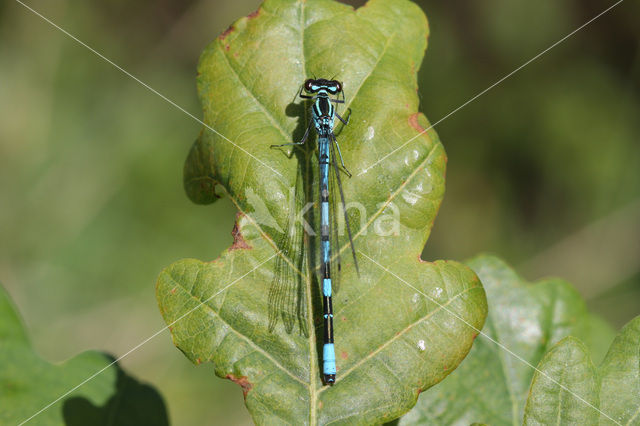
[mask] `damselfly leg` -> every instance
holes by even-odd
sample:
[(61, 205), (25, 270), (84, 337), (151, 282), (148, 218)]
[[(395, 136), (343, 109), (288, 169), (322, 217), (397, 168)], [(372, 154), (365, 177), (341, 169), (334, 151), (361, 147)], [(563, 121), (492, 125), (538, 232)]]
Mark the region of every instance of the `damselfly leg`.
[(310, 123), (307, 127), (301, 141), (297, 142), (282, 144), (273, 145), (269, 146), (272, 148), (288, 146), (297, 145), (303, 145), (306, 141), (308, 137), (312, 124)]

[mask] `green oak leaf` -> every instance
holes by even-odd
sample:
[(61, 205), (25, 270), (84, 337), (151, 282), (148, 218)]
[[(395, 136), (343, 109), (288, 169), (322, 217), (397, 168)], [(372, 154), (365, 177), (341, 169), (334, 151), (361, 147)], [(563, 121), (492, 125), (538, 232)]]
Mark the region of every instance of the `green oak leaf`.
[(590, 358), (588, 349), (579, 339), (570, 336), (563, 339), (551, 348), (540, 362), (531, 382), (531, 389), (525, 407), (523, 424), (532, 425), (555, 424), (598, 425), (598, 415), (588, 404), (598, 407), (598, 387), (596, 369)]
[(640, 425), (640, 315), (624, 326), (611, 345), (608, 352), (598, 369), (594, 367), (588, 350), (577, 338), (567, 337), (554, 346), (542, 360), (534, 377), (524, 413), (524, 424), (546, 424), (617, 425)]
[[(86, 381), (111, 363), (113, 359), (105, 354), (92, 351), (83, 353), (59, 365), (53, 365), (40, 358), (34, 351), (16, 311), (4, 289), (0, 286), (0, 425), (18, 424), (36, 415), (29, 423), (40, 425), (168, 425), (168, 419), (163, 400), (159, 393), (151, 387), (140, 383), (128, 375), (116, 364)], [(67, 395), (66, 393), (80, 384), (83, 384)], [(55, 401), (52, 406), (44, 408)]]
[[(239, 210), (233, 246), (212, 263), (191, 259), (176, 262), (161, 272), (156, 289), (159, 306), (177, 347), (194, 363), (212, 362), (218, 376), (229, 378), (242, 386), (247, 406), (256, 423), (322, 424), (333, 423), (378, 423), (396, 418), (414, 406), (419, 393), (437, 383), (453, 371), (470, 350), (474, 336), (486, 318), (486, 299), (481, 284), (471, 269), (454, 261), (425, 262), (419, 259), (444, 193), (445, 153), (438, 138), (424, 116), (417, 112), (418, 103), (416, 74), (426, 48), (427, 22), (422, 10), (407, 0), (372, 0), (358, 10), (334, 1), (267, 0), (257, 12), (238, 21), (202, 52), (198, 72), (198, 87), (206, 124), (185, 163), (185, 188), (191, 200), (203, 204), (215, 201), (219, 192), (229, 197)], [(303, 81), (312, 76), (342, 80), (347, 99), (340, 112), (351, 110), (349, 125), (336, 127), (344, 160), (354, 177), (342, 179), (346, 200), (359, 206), (348, 210), (360, 269), (357, 274), (346, 244), (341, 245), (342, 263), (340, 291), (333, 295), (338, 379), (334, 387), (323, 386), (319, 363), (322, 340), (320, 295), (314, 249), (319, 243), (311, 233), (303, 233), (298, 211), (316, 200), (317, 170), (315, 136), (301, 149), (270, 149), (270, 145), (300, 140), (308, 122), (308, 105), (295, 97)], [(317, 230), (318, 212), (311, 206), (304, 218)]]
[[(467, 263), (479, 276), (487, 293), (489, 313), (483, 332), (497, 343), (480, 334), (469, 355), (458, 369), (439, 385), (422, 394), (416, 407), (398, 423), (405, 425), (430, 423), (439, 424), (467, 424), (479, 422), (495, 425), (514, 425), (522, 423), (524, 408), (535, 366), (553, 345), (567, 336), (575, 336), (585, 341), (596, 359), (602, 359), (608, 344), (613, 338), (613, 331), (601, 320), (588, 312), (584, 301), (571, 285), (561, 279), (546, 279), (532, 285), (523, 280), (506, 264), (494, 256), (480, 255)], [(504, 347), (523, 359), (519, 360)]]

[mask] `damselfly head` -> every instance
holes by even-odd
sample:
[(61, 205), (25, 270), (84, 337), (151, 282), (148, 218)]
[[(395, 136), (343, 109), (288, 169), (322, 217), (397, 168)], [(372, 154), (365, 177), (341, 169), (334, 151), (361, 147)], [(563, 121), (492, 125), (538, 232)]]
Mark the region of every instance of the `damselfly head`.
[(326, 91), (333, 95), (334, 95), (342, 91), (342, 83), (336, 80), (318, 79), (307, 79), (304, 84), (304, 88), (306, 92), (311, 93), (316, 93), (322, 90)]

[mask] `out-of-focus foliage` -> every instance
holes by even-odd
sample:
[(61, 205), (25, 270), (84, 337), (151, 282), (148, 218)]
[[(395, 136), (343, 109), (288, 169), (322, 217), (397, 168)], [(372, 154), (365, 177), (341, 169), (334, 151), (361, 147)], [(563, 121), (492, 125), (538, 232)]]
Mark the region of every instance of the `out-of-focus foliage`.
[(533, 378), (524, 413), (524, 425), (552, 424), (617, 425), (640, 425), (640, 351), (640, 315), (623, 327), (611, 345), (603, 361), (596, 370), (585, 344), (573, 337), (567, 337), (555, 345), (540, 362)]
[[(28, 323), (37, 350), (48, 360), (61, 360), (88, 348), (104, 349), (119, 355), (164, 326), (152, 295), (157, 270), (179, 257), (213, 258), (229, 243), (234, 209), (224, 200), (211, 207), (197, 207), (186, 199), (182, 186), (182, 164), (189, 141), (201, 126), (63, 35), (14, 1), (0, 3), (0, 276)], [(505, 255), (512, 264), (534, 265), (523, 269), (530, 280), (549, 273), (565, 277), (583, 293), (586, 287), (578, 276), (600, 276), (589, 293), (589, 305), (620, 327), (640, 311), (640, 279), (637, 243), (639, 210), (619, 210), (640, 196), (639, 113), (640, 86), (639, 27), (640, 3), (627, 1), (436, 127), (448, 153), (447, 192), (425, 254), (427, 258), (462, 258), (487, 250)], [(610, 3), (592, 0), (517, 2), (507, 0), (417, 1), (430, 19), (430, 46), (419, 75), (421, 109), (434, 122), (605, 8)], [(258, 9), (259, 0), (148, 1), (32, 0), (29, 4), (199, 117), (194, 77), (198, 56), (206, 44), (239, 17)], [(206, 418), (249, 423), (242, 404), (242, 393), (231, 383), (210, 379), (168, 344), (168, 334), (156, 338), (124, 361), (130, 372), (155, 384), (166, 398), (174, 424), (202, 424)], [(596, 258), (587, 260), (579, 254), (585, 247), (568, 237), (599, 219), (604, 225), (588, 242), (601, 249)], [(568, 248), (554, 257), (569, 269), (562, 271), (530, 261), (563, 240)]]
[[(0, 397), (2, 401), (0, 424), (17, 424), (37, 418), (33, 423), (41, 425), (131, 425), (168, 426), (167, 413), (162, 398), (152, 386), (139, 383), (127, 374), (116, 364), (110, 367), (112, 359), (109, 355), (94, 351), (87, 351), (59, 365), (52, 365), (35, 354), (18, 315), (4, 288), (0, 285)], [(76, 386), (91, 377), (85, 386)]]

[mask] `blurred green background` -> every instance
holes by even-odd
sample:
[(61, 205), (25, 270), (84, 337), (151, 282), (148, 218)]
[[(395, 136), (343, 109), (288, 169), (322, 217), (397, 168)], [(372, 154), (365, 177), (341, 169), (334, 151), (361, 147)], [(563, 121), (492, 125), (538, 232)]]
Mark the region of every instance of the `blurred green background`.
[[(156, 276), (163, 267), (180, 258), (214, 259), (229, 243), (235, 211), (227, 199), (206, 208), (189, 203), (182, 189), (182, 164), (200, 128), (199, 124), (12, 0), (0, 1), (0, 282), (8, 289), (24, 318), (39, 353), (49, 361), (61, 361), (87, 349), (100, 349), (119, 356), (164, 326), (153, 295)], [(640, 312), (640, 45), (640, 3), (629, 0), (435, 127), (449, 155), (446, 196), (423, 257), (463, 260), (484, 250), (500, 255), (531, 280), (558, 274), (575, 284), (593, 309), (617, 328)], [(430, 18), (430, 45), (419, 75), (421, 109), (434, 123), (613, 3), (603, 1), (433, 0), (418, 2)], [(260, 1), (126, 1), (32, 0), (28, 4), (196, 116), (201, 116), (195, 89), (196, 64), (200, 51), (234, 20), (255, 10)], [(238, 386), (216, 378), (209, 365), (193, 366), (173, 345), (166, 331), (121, 362), (131, 374), (156, 386), (166, 400), (173, 425), (250, 424)]]

